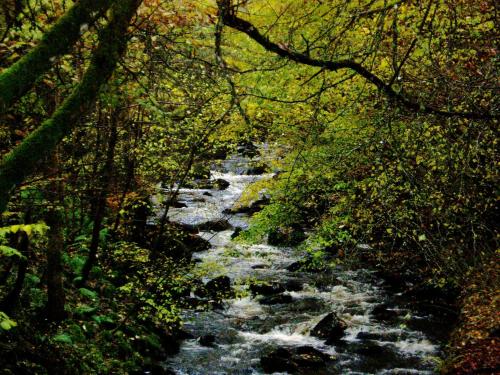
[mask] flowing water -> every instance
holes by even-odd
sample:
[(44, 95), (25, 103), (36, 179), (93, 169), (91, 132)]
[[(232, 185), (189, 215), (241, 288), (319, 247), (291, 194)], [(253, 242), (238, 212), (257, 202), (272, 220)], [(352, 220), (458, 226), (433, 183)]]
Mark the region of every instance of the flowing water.
[[(185, 329), (196, 337), (215, 335), (215, 344), (209, 347), (201, 346), (198, 339), (184, 340), (179, 354), (168, 360), (167, 366), (178, 374), (202, 375), (243, 374), (263, 374), (259, 358), (278, 347), (291, 348), (303, 346), (311, 346), (336, 358), (334, 364), (321, 372), (314, 371), (310, 374), (431, 374), (436, 366), (435, 359), (439, 354), (439, 341), (431, 338), (422, 331), (408, 328), (407, 321), (420, 321), (422, 328), (431, 323), (431, 317), (417, 315), (393, 302), (393, 298), (380, 287), (380, 282), (370, 271), (353, 271), (338, 269), (328, 273), (287, 272), (286, 267), (301, 257), (294, 249), (270, 246), (266, 244), (250, 245), (231, 243), (232, 229), (219, 232), (201, 232), (202, 236), (210, 241), (212, 248), (205, 252), (195, 254), (200, 266), (212, 271), (207, 279), (223, 274), (229, 276), (236, 289), (245, 290), (251, 280), (278, 282), (283, 284), (302, 285), (302, 290), (285, 292), (292, 297), (292, 302), (272, 305), (259, 304), (259, 296), (253, 297), (249, 296), (227, 300), (223, 310), (206, 311), (184, 310)], [(212, 172), (212, 179), (221, 178), (231, 183), (226, 190), (182, 189), (178, 199), (188, 207), (171, 209), (170, 220), (190, 224), (194, 224), (221, 219), (228, 220), (233, 227), (247, 227), (248, 217), (242, 214), (232, 215), (222, 212), (231, 207), (248, 184), (270, 175), (256, 176), (246, 175), (247, 161), (236, 157), (226, 161)], [(342, 344), (326, 345), (324, 341), (309, 335), (309, 331), (328, 313), (333, 311), (349, 324)], [(387, 303), (396, 314), (396, 318), (386, 322), (376, 320), (372, 315), (373, 308), (381, 303)]]

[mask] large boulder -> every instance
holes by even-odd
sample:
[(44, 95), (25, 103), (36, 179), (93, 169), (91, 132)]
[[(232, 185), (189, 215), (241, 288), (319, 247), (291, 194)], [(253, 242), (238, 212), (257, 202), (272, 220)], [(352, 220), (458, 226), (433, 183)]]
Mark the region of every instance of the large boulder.
[(218, 232), (230, 229), (232, 228), (232, 226), (227, 220), (223, 219), (217, 219), (219, 220), (214, 220), (202, 223), (196, 226), (198, 230), (203, 231), (209, 231)]
[(333, 312), (328, 314), (311, 330), (310, 335), (317, 337), (321, 339), (325, 339), (327, 344), (338, 342), (344, 335), (345, 331), (347, 327), (346, 323), (342, 320)]

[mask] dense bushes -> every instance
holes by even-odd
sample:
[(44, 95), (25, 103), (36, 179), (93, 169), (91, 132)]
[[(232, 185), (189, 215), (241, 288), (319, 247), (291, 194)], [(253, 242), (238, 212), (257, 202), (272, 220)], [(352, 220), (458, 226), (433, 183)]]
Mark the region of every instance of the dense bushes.
[[(380, 119), (386, 126), (377, 128), (354, 122), (352, 126), (359, 129), (358, 136), (351, 131), (345, 134), (335, 131), (335, 142), (329, 143), (328, 129), (321, 134), (318, 143), (309, 143), (299, 159), (292, 153), (283, 167), (287, 171), (268, 183), (273, 203), (254, 218), (254, 226), (247, 235), (264, 233), (265, 228), (298, 225), (308, 228), (313, 227), (313, 232), (305, 246), (311, 251), (347, 254), (358, 253), (357, 246), (365, 243), (373, 247), (372, 252), (389, 254), (393, 251), (405, 251), (421, 257), (432, 271), (433, 281), (458, 283), (466, 278), (471, 268), (493, 254), (498, 241), (495, 223), (498, 219), (496, 200), (498, 194), (497, 135), (494, 123), (428, 118), (411, 120), (385, 115)], [(354, 148), (356, 152), (345, 152)]]

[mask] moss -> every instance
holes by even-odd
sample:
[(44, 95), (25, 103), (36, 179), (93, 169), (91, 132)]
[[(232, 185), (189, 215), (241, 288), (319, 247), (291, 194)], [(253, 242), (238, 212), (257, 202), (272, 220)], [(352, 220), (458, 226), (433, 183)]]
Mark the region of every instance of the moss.
[(39, 44), (26, 55), (10, 67), (0, 74), (0, 113), (4, 112), (10, 106), (16, 101), (27, 93), (42, 74), (49, 70), (53, 62), (53, 57), (67, 53), (80, 37), (81, 30), (81, 26), (85, 24), (92, 24), (98, 16), (111, 5), (112, 0), (81, 0), (64, 15), (57, 22), (44, 36)]
[(37, 129), (25, 138), (23, 142), (6, 155), (0, 164), (0, 212), (5, 211), (12, 190), (22, 182), (25, 178), (36, 170), (38, 162), (50, 154), (56, 146), (74, 127), (79, 121), (90, 109), (93, 104), (102, 85), (106, 83), (113, 72), (119, 59), (126, 47), (126, 31), (132, 17), (141, 2), (137, 0), (129, 0), (125, 1), (117, 1), (113, 7), (113, 17), (107, 26), (100, 35), (100, 42), (92, 57), (90, 64), (81, 82), (55, 112), (51, 118), (47, 120)]

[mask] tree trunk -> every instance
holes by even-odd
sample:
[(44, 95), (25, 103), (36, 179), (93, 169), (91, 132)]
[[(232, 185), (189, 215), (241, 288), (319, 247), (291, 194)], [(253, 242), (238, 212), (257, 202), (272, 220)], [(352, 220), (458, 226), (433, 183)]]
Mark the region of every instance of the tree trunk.
[(102, 171), (102, 178), (98, 187), (99, 191), (94, 212), (94, 220), (91, 243), (89, 249), (89, 255), (83, 268), (80, 283), (83, 285), (87, 280), (92, 268), (96, 263), (100, 237), (100, 233), (104, 217), (106, 202), (114, 161), (114, 157), (117, 139), (117, 127), (119, 112), (116, 108), (111, 120), (111, 130), (105, 164)]
[(38, 162), (49, 155), (64, 136), (68, 135), (74, 127), (91, 108), (103, 84), (107, 82), (114, 70), (118, 61), (126, 49), (127, 40), (126, 35), (127, 29), (133, 16), (142, 0), (124, 0), (113, 3), (113, 15), (107, 26), (100, 34), (100, 42), (92, 56), (89, 67), (85, 73), (80, 84), (76, 87), (70, 95), (48, 120), (24, 139), (22, 143), (5, 156), (0, 164), (0, 213), (5, 212), (12, 190), (23, 182), (25, 178), (36, 170)]
[(80, 37), (82, 31), (94, 23), (111, 4), (111, 0), (79, 0), (67, 13), (63, 15), (49, 31), (44, 36), (38, 45), (13, 65), (0, 74), (0, 114), (4, 112), (14, 103), (31, 89), (40, 76), (48, 71), (51, 67), (53, 63), (53, 58), (67, 53)]
[(47, 316), (50, 321), (58, 321), (62, 320), (66, 317), (65, 304), (65, 293), (63, 285), (63, 279), (62, 274), (63, 270), (61, 260), (64, 244), (61, 215), (57, 208), (53, 208), (48, 212), (47, 223), (50, 227), (48, 235), (47, 262), (47, 293), (48, 297), (47, 306)]

